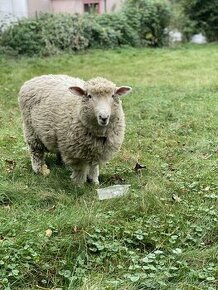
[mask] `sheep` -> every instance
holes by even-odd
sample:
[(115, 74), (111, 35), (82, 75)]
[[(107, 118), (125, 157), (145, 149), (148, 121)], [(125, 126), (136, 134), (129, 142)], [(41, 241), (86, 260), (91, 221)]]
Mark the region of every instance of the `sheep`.
[(102, 77), (98, 77), (85, 81), (81, 79), (63, 75), (44, 75), (34, 78), (24, 83), (20, 90), (18, 99), (22, 117), (23, 123), (24, 136), (30, 152), (32, 168), (34, 172), (47, 176), (51, 172), (45, 163), (44, 158), (46, 152), (56, 153), (62, 159), (64, 164), (72, 168), (71, 180), (76, 184), (84, 184), (87, 180), (91, 181), (95, 184), (99, 184), (99, 167), (105, 165), (120, 148), (124, 138), (125, 122), (124, 114), (120, 97), (131, 92), (133, 88), (126, 86), (117, 87), (114, 83)]

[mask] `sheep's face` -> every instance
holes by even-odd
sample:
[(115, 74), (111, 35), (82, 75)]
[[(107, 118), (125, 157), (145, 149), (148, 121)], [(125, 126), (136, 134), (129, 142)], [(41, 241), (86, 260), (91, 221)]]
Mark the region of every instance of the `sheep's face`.
[(86, 83), (86, 87), (84, 88), (79, 87), (75, 86), (69, 88), (72, 93), (77, 96), (82, 98), (81, 113), (80, 111), (82, 121), (87, 125), (104, 127), (108, 126), (111, 120), (116, 116), (117, 110), (119, 110), (121, 105), (120, 100), (120, 96), (128, 94), (131, 90), (131, 88), (125, 86), (117, 88), (115, 84), (105, 79), (101, 78), (97, 78), (91, 80)]

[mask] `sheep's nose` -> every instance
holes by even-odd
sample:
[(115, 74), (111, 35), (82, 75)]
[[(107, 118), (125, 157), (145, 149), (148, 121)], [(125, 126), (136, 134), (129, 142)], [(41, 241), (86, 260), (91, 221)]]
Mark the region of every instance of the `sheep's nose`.
[(104, 114), (100, 114), (99, 117), (99, 124), (102, 125), (107, 125), (109, 120), (109, 115)]
[(106, 115), (100, 115), (99, 117), (101, 121), (105, 122), (106, 124), (106, 122), (109, 117), (109, 115), (105, 116)]

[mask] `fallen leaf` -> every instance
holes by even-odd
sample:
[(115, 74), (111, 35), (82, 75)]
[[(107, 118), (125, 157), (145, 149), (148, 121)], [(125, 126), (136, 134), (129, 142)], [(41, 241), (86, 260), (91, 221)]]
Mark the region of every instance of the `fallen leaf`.
[(53, 211), (57, 208), (56, 207), (54, 204), (52, 207), (48, 208), (47, 212), (48, 211)]
[(7, 159), (5, 160), (6, 166), (6, 171), (9, 173), (13, 172), (14, 168), (15, 170), (16, 165), (16, 161), (15, 160), (11, 160)]
[(6, 210), (10, 210), (10, 205), (8, 204), (4, 206), (5, 211)]
[(145, 168), (146, 168), (146, 166), (137, 162), (134, 169), (136, 173), (137, 172), (138, 172)]
[(212, 240), (208, 239), (207, 238), (204, 242), (203, 241), (204, 245), (208, 246), (212, 244), (214, 242)]
[(9, 138), (12, 140), (16, 140), (18, 138), (15, 136), (10, 135)]
[(74, 232), (72, 233), (77, 233), (81, 231), (83, 229), (76, 226), (74, 226), (72, 230)]
[(207, 153), (203, 153), (202, 155), (202, 159), (206, 159), (205, 160), (210, 158), (212, 155), (212, 154)]
[(110, 182), (111, 181), (116, 184), (119, 183), (124, 183), (125, 181), (125, 179), (121, 176), (117, 174), (115, 174), (110, 178)]
[(178, 195), (174, 194), (172, 196), (173, 201), (177, 202), (177, 203), (181, 202), (181, 199)]
[(46, 164), (42, 165), (40, 172), (43, 176), (47, 177), (50, 173), (50, 171)]
[(52, 230), (51, 229), (47, 229), (45, 232), (46, 237), (51, 237), (52, 233)]
[(209, 191), (210, 190), (210, 186), (208, 186), (204, 188), (204, 191)]

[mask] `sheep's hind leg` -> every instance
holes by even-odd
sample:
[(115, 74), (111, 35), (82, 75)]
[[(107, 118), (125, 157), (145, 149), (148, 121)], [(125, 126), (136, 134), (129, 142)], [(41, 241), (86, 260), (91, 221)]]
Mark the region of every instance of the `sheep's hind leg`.
[(40, 173), (44, 176), (48, 176), (50, 172), (50, 171), (45, 163), (44, 159), (45, 149), (46, 148), (42, 148), (44, 147), (37, 144), (29, 144), (29, 151), (31, 156), (31, 160), (32, 168), (35, 173)]
[(65, 164), (64, 163), (61, 156), (60, 152), (57, 152), (56, 155), (56, 161), (57, 165), (61, 166)]
[(72, 179), (73, 183), (80, 185), (84, 184), (86, 182), (87, 178), (88, 167), (86, 166), (87, 167), (78, 168), (74, 168), (71, 176), (71, 181)]
[(88, 181), (92, 182), (97, 185), (99, 184), (99, 179), (98, 181), (99, 173), (99, 166), (97, 165), (91, 165), (89, 169), (88, 177)]

